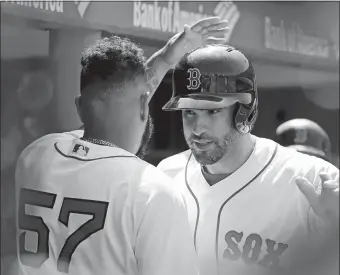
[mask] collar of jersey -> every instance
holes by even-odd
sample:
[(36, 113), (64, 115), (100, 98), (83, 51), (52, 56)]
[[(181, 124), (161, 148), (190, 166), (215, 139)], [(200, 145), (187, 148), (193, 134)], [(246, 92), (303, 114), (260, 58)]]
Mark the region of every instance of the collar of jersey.
[[(107, 146), (99, 145), (89, 142), (82, 140), (79, 138), (74, 138), (74, 139), (59, 141), (55, 143), (55, 148), (62, 156), (83, 160), (96, 160), (105, 158), (122, 157), (133, 157), (137, 158), (136, 156), (118, 147), (111, 147)], [(88, 149), (86, 156), (75, 153), (73, 151), (74, 147), (78, 144), (83, 146)]]

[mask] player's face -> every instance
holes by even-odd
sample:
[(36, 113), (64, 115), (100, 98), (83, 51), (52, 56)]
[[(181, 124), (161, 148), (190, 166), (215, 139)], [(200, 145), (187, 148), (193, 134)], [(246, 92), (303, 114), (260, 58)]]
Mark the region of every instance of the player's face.
[(229, 149), (235, 142), (240, 135), (235, 128), (233, 119), (234, 115), (235, 105), (227, 108), (206, 110), (185, 110), (182, 112), (184, 136), (188, 145), (197, 161), (203, 165), (210, 165), (217, 162), (227, 153)]

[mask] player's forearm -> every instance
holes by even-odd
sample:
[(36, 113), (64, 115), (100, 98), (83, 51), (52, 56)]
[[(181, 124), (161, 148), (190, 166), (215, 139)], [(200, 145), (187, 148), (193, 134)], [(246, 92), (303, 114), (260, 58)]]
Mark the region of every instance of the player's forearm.
[(149, 99), (150, 101), (152, 97), (155, 92), (163, 79), (165, 75), (171, 67), (169, 64), (165, 62), (164, 57), (164, 48), (162, 48), (154, 54), (148, 59), (146, 63), (147, 69), (147, 71), (146, 71), (148, 83), (150, 87), (150, 94)]
[(183, 32), (175, 35), (169, 40), (165, 46), (155, 53), (148, 59), (146, 63), (147, 69), (147, 75), (148, 83), (150, 87), (150, 93), (149, 99), (150, 101), (154, 93), (163, 79), (165, 75), (170, 69), (174, 68), (179, 58), (177, 53), (174, 52), (174, 45), (177, 39), (182, 37), (184, 34)]

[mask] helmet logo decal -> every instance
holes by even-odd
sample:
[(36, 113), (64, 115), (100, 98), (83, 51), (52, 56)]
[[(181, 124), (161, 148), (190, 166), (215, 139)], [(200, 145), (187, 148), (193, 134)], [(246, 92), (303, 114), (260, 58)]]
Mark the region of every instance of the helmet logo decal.
[(187, 79), (189, 80), (189, 84), (187, 85), (187, 89), (191, 90), (195, 90), (199, 88), (201, 84), (200, 77), (201, 77), (201, 73), (200, 73), (199, 69), (195, 68), (191, 68), (187, 70), (187, 71), (189, 75)]
[(306, 142), (308, 137), (308, 132), (304, 129), (297, 129), (295, 139), (294, 137), (294, 142), (297, 143), (301, 143), (299, 144), (303, 143), (302, 144)]
[(227, 76), (224, 80), (225, 87), (229, 86), (228, 85), (228, 80)]

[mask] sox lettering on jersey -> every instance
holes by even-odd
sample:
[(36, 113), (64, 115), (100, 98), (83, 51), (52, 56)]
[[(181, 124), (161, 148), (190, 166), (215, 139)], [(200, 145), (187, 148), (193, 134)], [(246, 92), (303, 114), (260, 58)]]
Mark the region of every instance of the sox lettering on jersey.
[[(239, 244), (244, 236), (243, 232), (237, 232), (232, 230), (228, 232), (225, 236), (225, 240), (228, 246), (225, 250), (222, 257), (231, 260), (236, 261), (242, 258), (243, 261), (248, 264), (258, 263), (260, 265), (266, 267), (279, 267), (279, 261), (280, 257), (289, 246), (286, 244), (280, 243), (276, 243), (275, 241), (268, 239), (265, 240), (265, 247), (263, 247), (263, 239), (257, 234), (251, 234), (247, 236), (244, 244), (242, 250), (240, 249)], [(262, 248), (265, 248), (267, 254), (262, 253)]]

